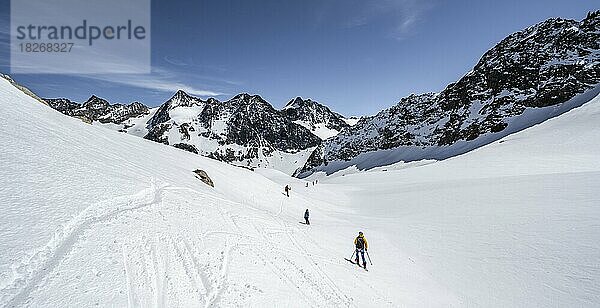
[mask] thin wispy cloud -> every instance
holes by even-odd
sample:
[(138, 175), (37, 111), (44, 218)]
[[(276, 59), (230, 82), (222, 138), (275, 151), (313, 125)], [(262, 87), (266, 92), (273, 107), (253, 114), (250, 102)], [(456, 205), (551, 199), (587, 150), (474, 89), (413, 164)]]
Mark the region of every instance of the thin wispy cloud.
[[(202, 87), (198, 85), (192, 85), (187, 80), (202, 79), (185, 71), (175, 70), (153, 66), (150, 74), (139, 74), (123, 73), (134, 71), (136, 63), (128, 63), (125, 61), (110, 61), (110, 52), (105, 52), (105, 50), (96, 50), (98, 61), (86, 62), (86, 65), (93, 66), (102, 66), (102, 70), (116, 72), (109, 74), (67, 74), (71, 76), (99, 81), (108, 82), (117, 85), (135, 87), (157, 92), (173, 93), (178, 90), (182, 90), (190, 94), (201, 96), (221, 96), (226, 94), (221, 91), (213, 90), (208, 87)], [(40, 69), (41, 64), (51, 66), (45, 71), (51, 71), (53, 63), (39, 63), (32, 65), (24, 63), (18, 64), (11, 64), (11, 70), (20, 69), (26, 71)], [(1, 64), (8, 66), (8, 62)], [(219, 83), (225, 84), (223, 81)]]
[(168, 64), (183, 70), (188, 71), (192, 70), (194, 71), (201, 72), (201, 74), (196, 75), (195, 78), (222, 83), (233, 85), (241, 85), (242, 82), (224, 78), (219, 78), (218, 75), (222, 75), (228, 71), (228, 69), (224, 67), (215, 65), (211, 65), (196, 63), (192, 58), (185, 59), (181, 59), (176, 57), (170, 56), (166, 56), (162, 59)]
[(403, 39), (415, 32), (417, 26), (424, 18), (428, 10), (433, 8), (433, 2), (428, 2), (413, 0), (406, 0), (404, 4), (396, 8), (396, 10), (392, 17), (397, 19), (396, 25), (392, 30), (391, 35), (397, 39)]
[(432, 8), (434, 4), (430, 1), (408, 0), (366, 0), (361, 1), (349, 0), (332, 0), (323, 2), (322, 7), (316, 14), (316, 24), (319, 25), (332, 20), (339, 23), (341, 27), (349, 29), (359, 27), (375, 25), (381, 27), (387, 36), (400, 40), (405, 38), (414, 33), (416, 26), (422, 19), (425, 13)]
[(200, 96), (221, 96), (227, 94), (217, 91), (198, 87), (179, 80), (178, 74), (162, 68), (153, 68), (151, 74), (113, 74), (91, 75), (84, 75), (81, 77), (117, 84), (136, 87), (161, 92), (173, 93), (178, 90), (182, 90), (190, 94)]
[[(190, 94), (200, 96), (222, 96), (227, 94), (221, 91), (213, 90), (208, 87), (202, 87), (198, 85), (193, 85), (185, 80), (203, 79), (215, 81), (218, 84), (234, 84), (234, 82), (209, 77), (195, 76), (189, 72), (153, 66), (150, 74), (129, 74), (124, 72), (133, 71), (129, 65), (136, 65), (135, 63), (129, 64), (118, 61), (110, 61), (108, 56), (111, 53), (104, 50), (96, 51), (98, 61), (91, 62), (87, 62), (86, 65), (90, 65), (101, 66), (105, 69), (109, 69), (115, 72), (114, 74), (69, 74), (70, 76), (105, 82), (121, 86), (131, 86), (156, 92), (173, 93), (178, 90), (182, 90)], [(18, 64), (11, 64), (11, 70), (30, 70), (41, 69), (39, 64), (33, 65), (24, 63)], [(3, 36), (0, 45), (8, 49), (10, 43), (9, 32), (0, 30), (0, 35)], [(4, 67), (8, 68), (10, 64), (7, 57), (0, 60), (0, 64)], [(51, 62), (46, 65), (53, 65)]]
[[(183, 70), (179, 70), (153, 65), (150, 74), (130, 74), (124, 73), (79, 75), (79, 77), (116, 84), (118, 85), (135, 87), (157, 92), (173, 93), (178, 90), (182, 90), (190, 94), (200, 96), (221, 96), (227, 94), (220, 91), (213, 90), (208, 87), (204, 88), (197, 85), (193, 85), (186, 81), (196, 79), (190, 72)], [(129, 64), (121, 62), (108, 62), (102, 61), (102, 65), (107, 66), (114, 72), (125, 72), (133, 70), (126, 65), (136, 65), (135, 63)], [(99, 54), (99, 58), (105, 57), (105, 55)]]

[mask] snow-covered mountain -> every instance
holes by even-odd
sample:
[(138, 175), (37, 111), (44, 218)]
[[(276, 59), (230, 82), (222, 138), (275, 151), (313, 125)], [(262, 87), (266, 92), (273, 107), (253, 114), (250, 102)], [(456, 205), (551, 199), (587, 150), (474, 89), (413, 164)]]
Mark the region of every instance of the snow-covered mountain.
[(413, 94), (400, 100), (397, 104), (372, 116), (355, 119), (347, 119), (315, 101), (298, 97), (292, 100), (281, 110), (276, 110), (258, 95), (240, 94), (225, 102), (211, 98), (203, 100), (180, 91), (158, 108), (150, 109), (138, 103), (127, 105), (112, 105), (94, 96), (81, 106), (65, 99), (48, 100), (51, 106), (64, 113), (117, 130), (240, 166), (274, 168), (289, 174), (306, 176), (316, 171), (334, 172), (352, 165), (368, 168), (406, 161), (429, 159), (444, 159), (461, 154), (560, 114), (588, 100), (599, 92), (600, 72), (600, 11), (595, 11), (581, 21), (553, 18), (510, 35), (484, 54), (471, 71), (439, 93)]
[(50, 106), (63, 113), (88, 122), (131, 134), (236, 165), (248, 167), (271, 167), (290, 174), (303, 165), (316, 146), (320, 144), (322, 139), (333, 136), (343, 129), (351, 126), (345, 121), (352, 121), (311, 100), (294, 99), (282, 110), (277, 110), (258, 95), (240, 94), (224, 102), (211, 98), (204, 100), (190, 95), (181, 90), (159, 107), (151, 109), (137, 102), (128, 105), (112, 104), (93, 95), (86, 103), (79, 104), (66, 99), (46, 99)]
[(240, 94), (227, 101), (222, 102), (212, 98), (205, 101), (192, 97), (180, 90), (158, 109), (148, 123), (148, 134), (143, 138), (171, 145), (236, 165), (252, 167), (272, 167), (290, 174), (302, 164), (314, 148), (322, 141), (304, 127), (294, 123), (281, 112), (275, 109), (258, 95)]
[(307, 128), (314, 134), (324, 140), (334, 136), (344, 129), (351, 126), (343, 116), (330, 110), (327, 106), (322, 105), (310, 99), (303, 99), (300, 97), (296, 97), (296, 98), (287, 103), (282, 111), (286, 117), (294, 122)]
[(107, 101), (94, 95), (82, 104), (77, 103), (64, 98), (54, 99), (46, 99), (46, 102), (53, 108), (67, 115), (82, 119), (84, 121), (90, 123), (97, 121), (101, 123), (110, 123), (119, 124), (133, 117), (138, 117), (149, 113), (148, 107), (138, 102), (134, 102), (128, 105), (118, 104), (111, 104)]
[[(552, 115), (545, 107), (558, 106), (587, 91), (593, 96), (598, 90), (596, 86), (600, 81), (600, 10), (580, 21), (552, 18), (509, 36), (483, 55), (475, 67), (458, 81), (447, 86), (442, 92), (413, 95), (403, 98), (394, 106), (370, 117), (363, 118), (354, 126), (327, 140), (315, 151), (302, 171), (308, 173), (318, 170), (333, 172), (354, 163), (346, 163), (365, 153), (376, 151), (403, 148), (392, 155), (387, 151), (377, 158), (379, 164), (390, 164), (395, 162), (425, 159), (442, 159), (460, 154), (546, 119), (539, 114)], [(531, 114), (540, 111), (537, 116)]]
[[(600, 306), (599, 235), (600, 129), (600, 96), (553, 119), (511, 135), (463, 155), (414, 167), (409, 164), (385, 171), (372, 169), (344, 176), (313, 174), (309, 180), (320, 178), (317, 185), (266, 168), (254, 172), (129, 135), (110, 131), (60, 114), (37, 100), (36, 96), (0, 78), (0, 143), (0, 278), (0, 307), (88, 307), (92, 306), (141, 307), (509, 307), (596, 307)], [(353, 254), (353, 238), (360, 229), (370, 241), (368, 273), (343, 259)], [(205, 170), (215, 187), (206, 185), (192, 172), (197, 169)], [(298, 224), (306, 208), (310, 209), (311, 226)], [(292, 187), (290, 198), (282, 194), (285, 183)]]

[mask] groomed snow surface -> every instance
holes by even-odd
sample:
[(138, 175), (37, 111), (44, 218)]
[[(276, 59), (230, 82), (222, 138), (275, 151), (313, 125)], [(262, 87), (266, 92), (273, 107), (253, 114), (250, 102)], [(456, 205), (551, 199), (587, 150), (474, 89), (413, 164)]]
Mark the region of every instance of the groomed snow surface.
[[(600, 98), (594, 100), (563, 115), (459, 157), (441, 161), (325, 177), (318, 174), (306, 180), (294, 179), (278, 171), (263, 169), (252, 172), (129, 135), (86, 124), (63, 115), (34, 100), (2, 79), (0, 83), (1, 124), (0, 171), (0, 306), (87, 307), (91, 306), (174, 307), (218, 307), (241, 306), (268, 307), (383, 307), (390, 306), (445, 307), (598, 307), (600, 303), (600, 164)], [(345, 261), (353, 252), (352, 240), (360, 229), (366, 235), (373, 264), (367, 272)], [(204, 184), (191, 173), (195, 169), (204, 169), (215, 183), (215, 189)], [(311, 213), (311, 226), (298, 223), (307, 207)], [(289, 198), (282, 193), (285, 183), (293, 187)]]

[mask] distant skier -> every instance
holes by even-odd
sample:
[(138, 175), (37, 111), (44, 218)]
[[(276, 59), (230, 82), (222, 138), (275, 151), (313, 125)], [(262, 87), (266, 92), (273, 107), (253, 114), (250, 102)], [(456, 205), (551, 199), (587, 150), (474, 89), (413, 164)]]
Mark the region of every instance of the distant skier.
[(306, 187), (309, 187), (308, 181), (306, 184)]
[(309, 211), (307, 208), (304, 214), (304, 218), (307, 225), (310, 225), (309, 218)]
[(292, 189), (288, 186), (290, 185), (286, 185), (284, 189), (285, 192), (287, 197), (289, 197), (289, 191)]
[(356, 249), (355, 251), (356, 257), (355, 261), (358, 266), (360, 266), (359, 259), (359, 253), (361, 253), (363, 262), (363, 268), (366, 269), (367, 264), (365, 258), (365, 251), (367, 251), (368, 247), (368, 243), (362, 232), (359, 232), (358, 236), (355, 238), (354, 242)]

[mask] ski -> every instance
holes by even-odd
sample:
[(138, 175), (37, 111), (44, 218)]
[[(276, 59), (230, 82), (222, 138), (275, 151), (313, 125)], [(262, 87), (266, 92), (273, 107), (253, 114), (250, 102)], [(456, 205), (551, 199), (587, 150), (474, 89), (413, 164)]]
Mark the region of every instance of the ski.
[[(356, 265), (358, 264), (353, 261), (349, 259), (345, 258), (344, 258), (345, 260), (355, 265)], [(359, 266), (360, 268), (366, 270), (364, 271), (368, 271), (369, 270), (363, 267)]]

